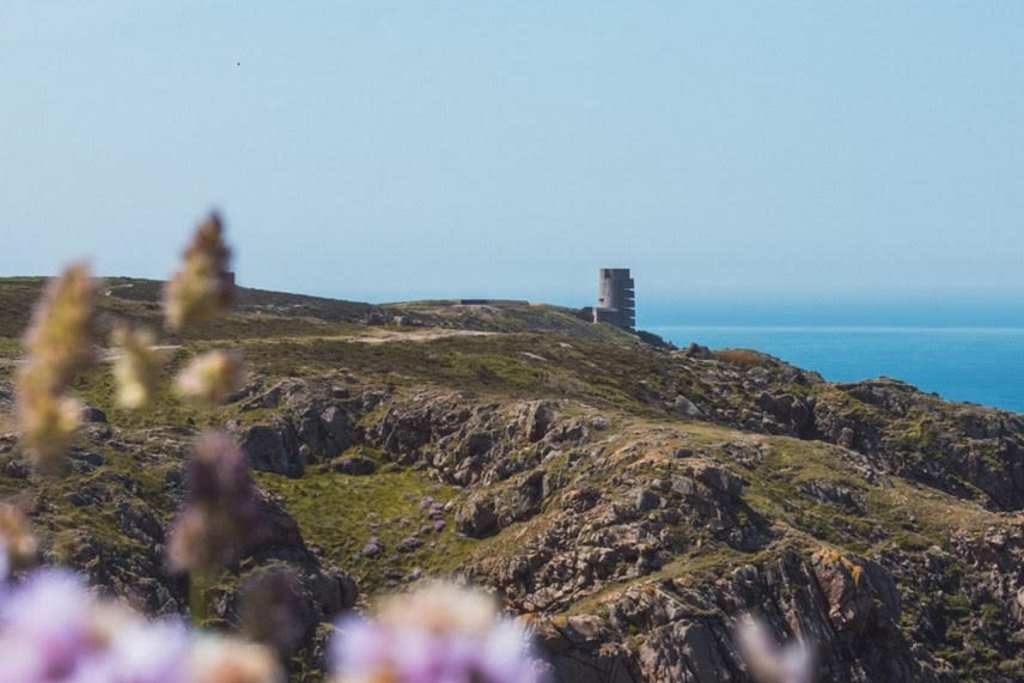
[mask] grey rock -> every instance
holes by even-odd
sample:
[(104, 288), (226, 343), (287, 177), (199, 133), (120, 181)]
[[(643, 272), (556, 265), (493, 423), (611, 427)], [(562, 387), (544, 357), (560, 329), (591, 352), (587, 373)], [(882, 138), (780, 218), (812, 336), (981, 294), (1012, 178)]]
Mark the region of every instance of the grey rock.
[(103, 411), (96, 407), (85, 405), (81, 411), (81, 417), (83, 422), (90, 423), (98, 423), (107, 424), (107, 416)]
[(411, 552), (423, 546), (424, 542), (418, 536), (413, 535), (406, 538), (399, 542), (396, 548), (399, 552), (406, 553)]
[(271, 472), (294, 477), (303, 475), (306, 464), (299, 453), (299, 442), (293, 429), (287, 422), (279, 420), (267, 425), (254, 425), (244, 430), (240, 439), (240, 445), (248, 457), (251, 466), (254, 470)]
[(644, 512), (655, 509), (660, 505), (661, 501), (660, 497), (651, 489), (644, 488), (637, 491), (635, 504), (637, 511)]
[(365, 557), (376, 557), (383, 551), (384, 547), (378, 536), (371, 536), (361, 551), (361, 555)]
[(359, 456), (350, 456), (337, 458), (331, 462), (331, 468), (337, 472), (350, 475), (366, 475), (373, 474), (376, 470), (377, 466), (375, 462), (371, 459)]
[(456, 515), (456, 527), (461, 533), (474, 538), (482, 538), (492, 534), (497, 531), (497, 515), (495, 511), (493, 501), (480, 499), (471, 499), (460, 508)]

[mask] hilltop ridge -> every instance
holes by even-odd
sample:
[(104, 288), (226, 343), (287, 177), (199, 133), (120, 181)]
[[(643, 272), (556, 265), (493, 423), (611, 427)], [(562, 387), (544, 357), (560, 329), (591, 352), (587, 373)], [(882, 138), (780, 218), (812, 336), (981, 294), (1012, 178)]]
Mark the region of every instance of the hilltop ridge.
[[(235, 312), (183, 336), (167, 336), (172, 370), (211, 345), (242, 350), (252, 370), (249, 384), (222, 407), (204, 412), (176, 401), (164, 385), (155, 406), (135, 414), (113, 404), (109, 366), (99, 365), (75, 387), (95, 411), (72, 453), (72, 471), (59, 480), (30, 474), (13, 433), (11, 375), (19, 359), (19, 337), (43, 281), (39, 278), (0, 278), (0, 497), (20, 499), (43, 534), (46, 559), (80, 568), (97, 584), (153, 613), (181, 612), (188, 601), (181, 581), (168, 575), (161, 558), (166, 529), (182, 494), (181, 466), (191, 438), (204, 426), (227, 428), (238, 437), (256, 470), (270, 524), (268, 538), (221, 580), (214, 622), (237, 620), (237, 588), (256, 574), (284, 564), (297, 573), (304, 601), (305, 644), (291, 665), (295, 680), (317, 680), (325, 625), (333, 613), (430, 575), (457, 575), (491, 587), (534, 625), (561, 681), (749, 681), (732, 638), (732, 624), (745, 611), (760, 615), (781, 641), (798, 633), (816, 647), (823, 681), (1013, 681), (1024, 676), (1019, 638), (1024, 624), (1024, 416), (946, 401), (889, 378), (837, 384), (753, 350), (666, 349), (613, 326), (582, 321), (572, 309), (533, 304), (469, 305), (439, 301), (375, 305), (242, 288)], [(101, 301), (101, 326), (122, 318), (158, 327), (160, 282), (109, 277)]]

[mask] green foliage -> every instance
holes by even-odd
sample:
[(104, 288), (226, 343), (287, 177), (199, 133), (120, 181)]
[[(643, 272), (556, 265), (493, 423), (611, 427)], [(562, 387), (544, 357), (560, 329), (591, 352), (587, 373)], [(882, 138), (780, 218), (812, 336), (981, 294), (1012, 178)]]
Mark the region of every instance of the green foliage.
[[(457, 569), (479, 542), (455, 534), (453, 515), (447, 513), (445, 528), (441, 533), (435, 532), (420, 503), (427, 495), (444, 504), (456, 496), (456, 489), (430, 480), (423, 471), (410, 468), (383, 468), (372, 476), (352, 476), (331, 472), (321, 473), (311, 472), (299, 480), (266, 473), (257, 473), (258, 481), (263, 487), (282, 498), (286, 509), (298, 522), (307, 543), (319, 546), (329, 560), (355, 576), (362, 591), (372, 594), (387, 587), (386, 571), (407, 572), (419, 567), (426, 575), (440, 575)], [(417, 531), (423, 542), (422, 546), (409, 552), (399, 552), (396, 546)], [(383, 551), (375, 558), (366, 557), (360, 552), (374, 535), (381, 540)], [(368, 455), (363, 449), (359, 454)]]

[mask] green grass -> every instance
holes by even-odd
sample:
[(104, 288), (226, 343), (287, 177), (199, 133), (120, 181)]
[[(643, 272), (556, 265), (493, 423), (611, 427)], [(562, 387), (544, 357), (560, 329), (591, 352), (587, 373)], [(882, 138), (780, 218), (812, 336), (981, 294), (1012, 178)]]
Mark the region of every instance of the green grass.
[(165, 368), (157, 391), (147, 407), (136, 410), (128, 410), (118, 406), (116, 399), (116, 387), (110, 364), (102, 364), (91, 369), (78, 378), (74, 385), (74, 390), (83, 401), (104, 411), (110, 423), (124, 429), (132, 429), (162, 426), (211, 426), (217, 424), (220, 411), (202, 410), (182, 401), (175, 394), (173, 388), (173, 374), (184, 364), (186, 356), (183, 352), (178, 352)]
[[(146, 506), (165, 524), (169, 523), (175, 511), (175, 505), (165, 489), (166, 475), (177, 463), (169, 461), (158, 464), (144, 463), (135, 457), (90, 443), (90, 449), (104, 457), (104, 464), (84, 473), (75, 475), (50, 475), (32, 474), (27, 480), (0, 475), (0, 499), (10, 499), (28, 495), (34, 506), (41, 514), (35, 516), (34, 526), (46, 545), (51, 547), (57, 559), (63, 562), (84, 543), (129, 556), (133, 553), (150, 550), (139, 541), (124, 533), (118, 518), (118, 503), (123, 502)], [(78, 506), (71, 502), (71, 495), (87, 492), (98, 495), (99, 504)], [(0, 456), (1, 463), (13, 456)]]
[[(339, 339), (286, 339), (244, 342), (243, 346), (252, 364), (275, 376), (319, 375), (333, 371), (353, 371), (382, 384), (413, 385), (428, 384), (507, 398), (535, 398), (564, 397), (652, 416), (663, 414), (663, 409), (650, 399), (662, 392), (684, 391), (697, 400), (707, 391), (666, 355), (625, 345), (603, 343), (552, 334), (521, 333), (480, 337), (460, 336), (405, 343), (399, 342), (373, 344), (355, 343)], [(543, 361), (525, 354), (541, 355)]]
[(14, 359), (20, 357), (23, 352), (22, 343), (20, 337), (0, 337), (0, 358)]
[[(283, 498), (285, 507), (299, 524), (306, 542), (322, 548), (326, 558), (356, 577), (362, 592), (373, 593), (386, 586), (385, 571), (397, 569), (406, 573), (417, 566), (427, 575), (441, 575), (457, 569), (479, 543), (455, 534), (453, 515), (447, 515), (445, 530), (436, 534), (419, 503), (425, 495), (443, 503), (455, 498), (457, 491), (451, 487), (432, 481), (421, 471), (409, 468), (385, 468), (370, 476), (351, 476), (334, 473), (310, 473), (298, 480), (267, 473), (256, 473), (260, 485)], [(425, 545), (409, 553), (399, 553), (395, 546), (422, 527), (430, 529), (419, 534)], [(385, 550), (375, 558), (362, 557), (361, 551), (372, 536), (378, 536)]]
[(0, 337), (15, 338), (20, 338), (28, 324), (31, 316), (31, 306), (40, 295), (44, 282), (44, 278), (29, 277), (23, 278), (0, 278)]

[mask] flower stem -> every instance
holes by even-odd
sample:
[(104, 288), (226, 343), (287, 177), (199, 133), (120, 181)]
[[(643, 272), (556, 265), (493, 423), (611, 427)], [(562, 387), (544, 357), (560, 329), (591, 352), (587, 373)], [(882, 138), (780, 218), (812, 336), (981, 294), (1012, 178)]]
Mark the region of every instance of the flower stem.
[(194, 571), (189, 576), (189, 583), (188, 587), (189, 599), (189, 605), (191, 620), (196, 627), (201, 627), (207, 618), (208, 607), (206, 585), (204, 572)]

